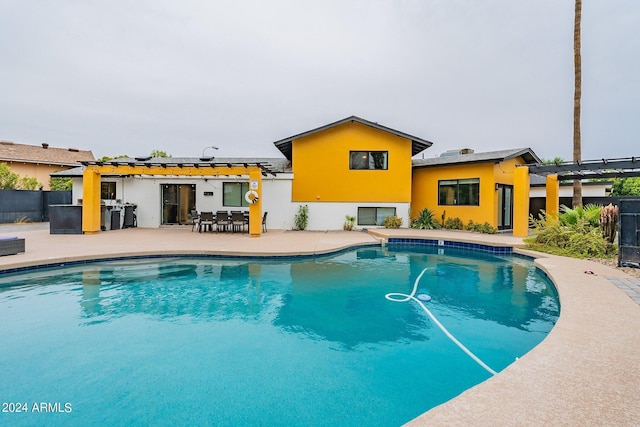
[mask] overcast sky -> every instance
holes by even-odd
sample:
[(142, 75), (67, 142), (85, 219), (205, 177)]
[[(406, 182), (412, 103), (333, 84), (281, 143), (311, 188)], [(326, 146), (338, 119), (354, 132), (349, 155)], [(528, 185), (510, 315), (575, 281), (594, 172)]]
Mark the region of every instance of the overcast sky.
[[(423, 154), (431, 158), (447, 150), (468, 147), (478, 152), (530, 146), (540, 157), (572, 159), (573, 105), (573, 0), (291, 0), (246, 1), (188, 0), (74, 1), (0, 0), (0, 140), (93, 150), (94, 156), (146, 155), (156, 148), (177, 157), (200, 157), (207, 146), (217, 145), (220, 151), (206, 150), (208, 156), (280, 157), (272, 142), (354, 115), (434, 142)], [(582, 27), (583, 92), (582, 103), (582, 158), (586, 159), (640, 156), (640, 0), (584, 0)]]

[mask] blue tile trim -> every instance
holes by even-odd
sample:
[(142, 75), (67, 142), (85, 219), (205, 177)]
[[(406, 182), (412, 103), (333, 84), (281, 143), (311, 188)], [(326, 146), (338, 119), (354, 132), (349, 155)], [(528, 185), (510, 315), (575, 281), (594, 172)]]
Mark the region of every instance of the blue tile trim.
[(510, 246), (497, 246), (475, 243), (428, 239), (406, 238), (389, 238), (388, 243), (390, 245), (396, 244), (405, 245), (430, 246), (436, 247), (462, 249), (484, 252), (493, 254), (508, 255), (513, 254), (513, 248)]
[(61, 267), (76, 266), (96, 263), (101, 262), (122, 261), (146, 259), (181, 258), (213, 259), (224, 260), (259, 260), (263, 261), (268, 260), (280, 260), (278, 261), (309, 259), (327, 257), (360, 248), (375, 247), (380, 247), (382, 244), (377, 243), (373, 244), (368, 244), (356, 245), (325, 253), (303, 254), (271, 255), (257, 255), (253, 254), (241, 255), (217, 254), (187, 254), (183, 253), (179, 254), (166, 253), (160, 254), (140, 255), (96, 258), (63, 262), (57, 262), (45, 264), (12, 268), (0, 270), (0, 278), (4, 275)]

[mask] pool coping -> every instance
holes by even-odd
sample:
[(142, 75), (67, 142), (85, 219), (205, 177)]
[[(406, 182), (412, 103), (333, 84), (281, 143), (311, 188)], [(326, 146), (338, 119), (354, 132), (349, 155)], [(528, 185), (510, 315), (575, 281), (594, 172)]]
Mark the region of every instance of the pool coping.
[(437, 230), (379, 229), (363, 233), (336, 232), (332, 233), (271, 231), (257, 240), (245, 236), (200, 236), (187, 230), (129, 229), (106, 232), (91, 236), (49, 235), (47, 229), (11, 233), (27, 239), (26, 253), (0, 257), (0, 270), (30, 265), (104, 258), (116, 255), (121, 257), (166, 254), (168, 250), (184, 255), (203, 253), (226, 256), (236, 256), (262, 254), (269, 256), (303, 256), (325, 255), (337, 250), (345, 250), (355, 246), (381, 244), (390, 239), (419, 239), (512, 247), (514, 253), (533, 258), (535, 263), (556, 285), (561, 304), (561, 312), (557, 324), (540, 344), (495, 376), (409, 422), (410, 426), (433, 425), (635, 425), (640, 418), (640, 379), (640, 306), (606, 278), (630, 278), (625, 273), (598, 263), (532, 252), (522, 248), (522, 240), (511, 236)]

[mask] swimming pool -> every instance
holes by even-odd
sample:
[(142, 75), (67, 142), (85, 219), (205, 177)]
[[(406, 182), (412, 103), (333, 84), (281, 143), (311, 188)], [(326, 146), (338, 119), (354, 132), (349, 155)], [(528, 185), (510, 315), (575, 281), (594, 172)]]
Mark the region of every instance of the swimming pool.
[[(26, 403), (27, 412), (1, 412), (0, 424), (95, 425), (131, 424), (192, 425), (400, 425), (492, 375), (458, 347), (413, 300), (399, 304), (384, 297), (393, 292), (409, 294), (417, 283), (417, 294), (432, 297), (425, 305), (456, 339), (493, 370), (500, 371), (541, 341), (552, 328), (559, 314), (558, 298), (549, 280), (528, 259), (453, 249), (394, 245), (356, 249), (322, 257), (291, 259), (160, 258), (96, 263), (0, 277), (0, 366), (7, 367), (0, 389), (3, 402)], [(42, 403), (53, 412), (33, 412), (33, 405)]]

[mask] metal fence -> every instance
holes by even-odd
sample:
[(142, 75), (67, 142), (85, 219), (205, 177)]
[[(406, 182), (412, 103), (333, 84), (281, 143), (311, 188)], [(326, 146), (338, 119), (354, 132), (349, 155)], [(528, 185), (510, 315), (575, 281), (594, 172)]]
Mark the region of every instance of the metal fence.
[(631, 265), (630, 266), (640, 267), (640, 200), (620, 200), (619, 211), (619, 227), (618, 231), (619, 241), (618, 264), (621, 266)]
[(57, 204), (72, 204), (72, 195), (71, 191), (48, 191), (8, 190), (0, 190), (0, 223), (29, 222), (45, 222), (49, 221), (49, 206)]

